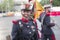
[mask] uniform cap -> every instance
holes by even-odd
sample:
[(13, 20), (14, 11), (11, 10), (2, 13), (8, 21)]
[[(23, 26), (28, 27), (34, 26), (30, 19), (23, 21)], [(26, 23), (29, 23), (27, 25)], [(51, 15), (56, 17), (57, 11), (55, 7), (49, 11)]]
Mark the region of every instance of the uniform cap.
[(44, 8), (51, 8), (51, 7), (50, 3), (49, 5), (44, 5)]
[(25, 12), (26, 11), (31, 11), (31, 9), (27, 8), (21, 10)]

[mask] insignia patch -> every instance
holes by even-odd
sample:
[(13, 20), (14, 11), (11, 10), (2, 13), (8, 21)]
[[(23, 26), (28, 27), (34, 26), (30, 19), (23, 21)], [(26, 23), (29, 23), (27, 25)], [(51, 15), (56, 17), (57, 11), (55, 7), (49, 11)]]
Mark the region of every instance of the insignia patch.
[(21, 24), (21, 22), (18, 23)]
[(33, 29), (33, 33), (35, 30), (36, 29)]
[(33, 22), (34, 24), (36, 23), (34, 22)]
[(29, 27), (28, 25), (27, 27)]
[(20, 24), (20, 27), (23, 27), (23, 24)]
[(20, 27), (23, 27), (23, 25), (20, 21), (19, 23)]
[(28, 33), (31, 34), (31, 32)]
[(33, 29), (36, 27), (32, 26), (30, 27)]

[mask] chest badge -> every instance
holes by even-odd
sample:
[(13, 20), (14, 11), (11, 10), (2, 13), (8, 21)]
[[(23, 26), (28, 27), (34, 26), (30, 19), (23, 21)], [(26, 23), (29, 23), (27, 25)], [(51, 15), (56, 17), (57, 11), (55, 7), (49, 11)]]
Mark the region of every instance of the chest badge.
[(31, 28), (34, 29), (35, 28), (32, 24)]
[(23, 25), (20, 21), (19, 23), (20, 27), (23, 27)]
[(28, 28), (30, 27), (28, 26), (27, 26)]

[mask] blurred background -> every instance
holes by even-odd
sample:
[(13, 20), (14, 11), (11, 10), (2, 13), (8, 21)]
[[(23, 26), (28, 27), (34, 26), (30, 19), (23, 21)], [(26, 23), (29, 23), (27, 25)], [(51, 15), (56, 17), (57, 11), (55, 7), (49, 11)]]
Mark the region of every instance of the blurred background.
[[(11, 38), (11, 34), (12, 26), (12, 20), (16, 20), (21, 18), (22, 17), (21, 13), (21, 9), (24, 8), (25, 5), (27, 4), (33, 4), (34, 0), (32, 1), (30, 0), (0, 0), (0, 40), (12, 40), (8, 38)], [(54, 12), (52, 12), (53, 14), (52, 13), (51, 17), (56, 24), (56, 26), (52, 28), (55, 34), (56, 38), (56, 40), (60, 40), (60, 0), (37, 0), (42, 6), (42, 8), (45, 4), (49, 4), (53, 7), (50, 9)], [(31, 3), (29, 2), (31, 1)], [(31, 6), (32, 6), (33, 5), (31, 5)]]

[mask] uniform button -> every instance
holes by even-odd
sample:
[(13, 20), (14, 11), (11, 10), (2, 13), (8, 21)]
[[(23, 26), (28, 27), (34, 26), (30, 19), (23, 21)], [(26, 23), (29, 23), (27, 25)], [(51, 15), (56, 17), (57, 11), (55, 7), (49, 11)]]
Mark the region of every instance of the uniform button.
[(27, 27), (29, 27), (28, 25)]
[(32, 29), (36, 27), (32, 26), (31, 26)]
[(31, 32), (28, 33), (31, 34)]
[(20, 27), (23, 27), (23, 24), (20, 24)]
[(21, 22), (18, 23), (21, 24)]
[(33, 33), (35, 30), (36, 29), (33, 29)]

